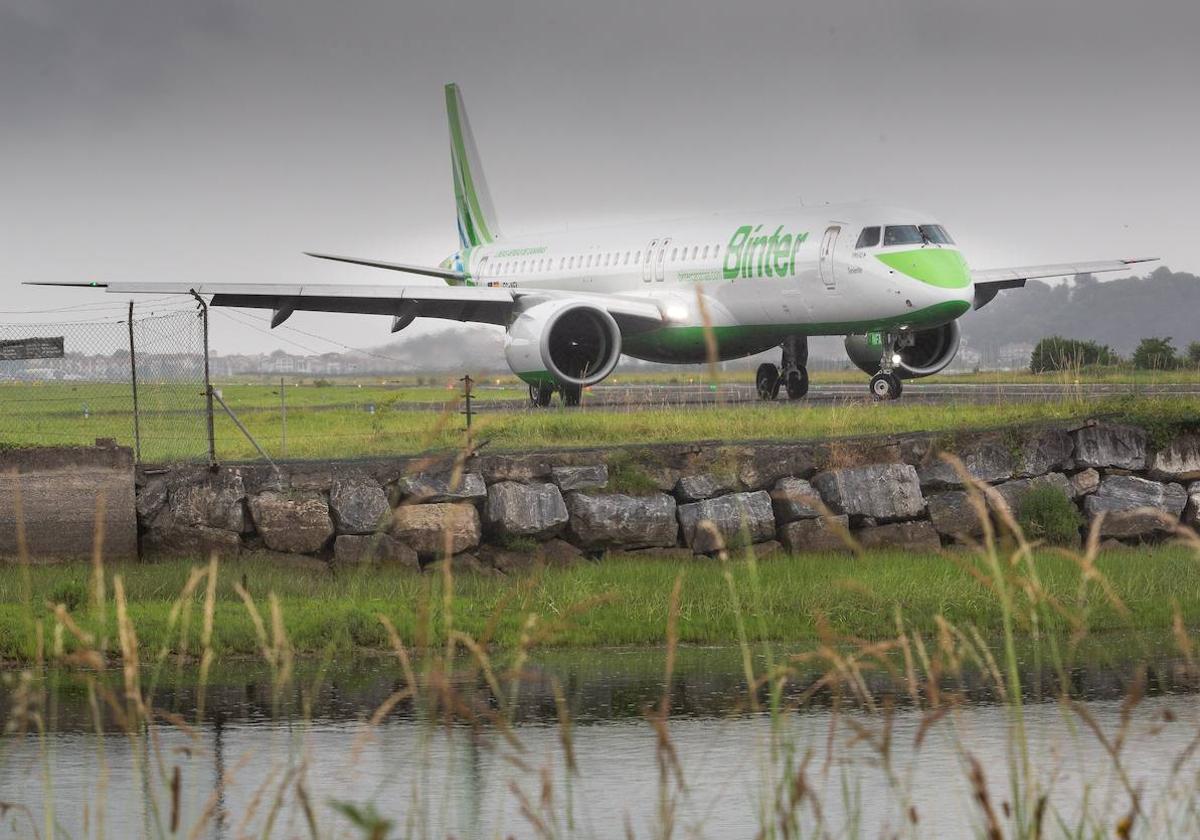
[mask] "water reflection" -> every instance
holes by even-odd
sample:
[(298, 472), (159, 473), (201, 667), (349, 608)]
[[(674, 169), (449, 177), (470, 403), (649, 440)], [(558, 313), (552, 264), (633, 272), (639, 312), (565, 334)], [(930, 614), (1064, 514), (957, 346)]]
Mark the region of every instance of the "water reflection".
[[(98, 737), (79, 686), (64, 677), (56, 695), (54, 734), (5, 737), (0, 743), (0, 800), (26, 805), (43, 835), (43, 806), (52, 802), (58, 834), (91, 838), (102, 821), (106, 838), (169, 835), (174, 768), (180, 773), (180, 833), (203, 821), (207, 838), (259, 836), (270, 821), (278, 836), (308, 836), (310, 817), (324, 835), (353, 836), (333, 802), (370, 803), (396, 823), (394, 836), (480, 838), (537, 836), (536, 823), (544, 820), (560, 836), (602, 837), (651, 836), (667, 796), (676, 800), (679, 836), (752, 837), (770, 814), (784, 756), (772, 753), (771, 720), (762, 714), (737, 713), (746, 700), (739, 652), (727, 649), (684, 649), (672, 691), (670, 734), (684, 784), (663, 786), (662, 755), (644, 713), (662, 695), (662, 651), (601, 651), (550, 656), (523, 687), (511, 739), (489, 727), (428, 725), (412, 707), (401, 703), (378, 727), (366, 724), (366, 717), (402, 685), (393, 662), (373, 659), (331, 669), (320, 681), (316, 667), (301, 668), (287, 716), (273, 720), (271, 687), (260, 668), (219, 670), (206, 698), (206, 719), (189, 734), (181, 727), (159, 727), (157, 743), (131, 738), (111, 725)], [(953, 689), (970, 699), (916, 740), (927, 719), (900, 696), (890, 722), (887, 763), (870, 741), (884, 732), (883, 715), (815, 703), (785, 717), (786, 739), (811, 788), (807, 817), (821, 807), (834, 837), (859, 820), (864, 837), (904, 831), (914, 805), (919, 836), (964, 837), (980, 822), (965, 768), (967, 751), (981, 762), (997, 809), (1007, 800), (1012, 718), (1009, 707), (991, 702), (986, 679), (968, 673)], [(1030, 668), (1025, 675), (1031, 702), (1024, 709), (1037, 772), (1051, 789), (1050, 809), (1072, 823), (1087, 784), (1090, 810), (1108, 833), (1130, 806), (1125, 786), (1100, 741), (1078, 713), (1056, 700), (1057, 676)], [(1171, 772), (1200, 723), (1190, 686), (1172, 660), (1149, 668), (1149, 697), (1137, 707), (1123, 747), (1130, 786), (1145, 793), (1146, 811), (1192, 800), (1197, 766), (1193, 757)], [(1110, 736), (1122, 726), (1121, 697), (1138, 678), (1135, 666), (1078, 668), (1069, 679), (1096, 728)], [(155, 706), (191, 719), (198, 695), (186, 675), (155, 693)], [(577, 773), (567, 773), (565, 743), (552, 685), (560, 682), (574, 722), (569, 747), (578, 762)], [(10, 809), (0, 823), (0, 837), (32, 837), (30, 820)], [(476, 679), (467, 676), (462, 684), (470, 697)]]

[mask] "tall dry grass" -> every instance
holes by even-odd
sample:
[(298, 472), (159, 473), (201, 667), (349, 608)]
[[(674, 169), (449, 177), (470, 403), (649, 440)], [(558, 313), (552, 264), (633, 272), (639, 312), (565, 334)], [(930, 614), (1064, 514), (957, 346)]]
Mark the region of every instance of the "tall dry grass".
[[(1158, 790), (1143, 789), (1131, 780), (1128, 744), (1147, 690), (1136, 680), (1121, 704), (1117, 727), (1107, 729), (1071, 689), (1072, 651), (1089, 635), (1088, 609), (1099, 600), (1121, 609), (1121, 596), (1097, 568), (1098, 522), (1081, 551), (1063, 551), (1079, 568), (1074, 601), (1052, 596), (1040, 583), (1036, 551), (994, 489), (971, 481), (959, 465), (984, 536), (971, 549), (979, 562), (957, 561), (986, 586), (1003, 609), (1003, 632), (997, 640), (939, 617), (932, 626), (913, 627), (897, 604), (893, 637), (868, 641), (824, 629), (818, 643), (797, 649), (767, 641), (755, 555), (717, 552), (737, 620), (744, 686), (731, 714), (765, 722), (766, 739), (753, 745), (753, 820), (744, 833), (757, 838), (926, 837), (930, 817), (917, 782), (923, 748), (936, 739), (954, 751), (974, 819), (957, 836), (997, 838), (1188, 837), (1200, 833), (1195, 755), (1200, 748), (1200, 730), (1178, 737)], [(125, 837), (133, 825), (146, 837), (433, 837), (444, 818), (427, 778), (413, 778), (406, 800), (325, 800), (313, 772), (332, 757), (314, 753), (304, 738), (325, 668), (301, 683), (279, 602), (272, 593), (256, 597), (237, 581), (223, 580), (217, 558), (190, 570), (167, 620), (173, 644), (147, 650), (130, 618), (123, 577), (105, 573), (98, 534), (86, 611), (116, 613), (116, 640), (91, 635), (63, 603), (25, 604), (38, 642), (34, 663), (11, 676), (7, 736), (39, 739), (40, 792), (36, 802), (15, 789), (0, 793), (0, 821), (17, 836), (58, 838), (64, 802), (85, 801), (83, 837)], [(536, 667), (539, 648), (595, 603), (583, 602), (521, 616), (522, 633), (514, 648), (498, 650), (491, 635), (509, 604), (501, 602), (484, 632), (472, 636), (454, 625), (454, 566), (442, 562), (440, 599), (426, 593), (412, 638), (403, 638), (386, 616), (378, 617), (391, 643), (396, 686), (343, 745), (351, 766), (401, 710), (421, 721), (418, 753), (430, 764), (439, 739), (464, 736), (500, 757), (516, 773), (505, 797), (523, 820), (517, 836), (547, 840), (594, 835), (663, 838), (705, 836), (703, 825), (683, 822), (692, 805), (691, 773), (673, 733), (672, 692), (686, 573), (662, 596), (665, 606), (662, 697), (644, 710), (645, 734), (654, 751), (657, 781), (642, 792), (650, 823), (613, 812), (599, 828), (581, 821), (581, 799), (588, 795), (566, 691)], [(214, 784), (195, 776), (190, 757), (208, 750), (203, 734), (213, 721), (205, 699), (211, 665), (217, 590), (223, 586), (236, 590), (255, 629), (260, 658), (269, 670), (272, 716), (283, 723), (268, 773), (250, 775), (248, 754), (227, 765)], [(1110, 796), (1083, 780), (1074, 809), (1055, 800), (1060, 780), (1046, 772), (1045, 755), (1026, 724), (1028, 698), (1017, 638), (1032, 638), (1059, 683), (1057, 706), (1080, 735), (1099, 744), (1119, 790)], [(63, 792), (54, 773), (57, 697), (67, 683), (86, 693), (100, 771), (88, 790)], [(1005, 710), (1003, 766), (985, 763), (970, 725), (966, 672), (981, 674)], [(556, 711), (556, 750), (550, 756), (530, 750), (517, 717), (522, 693), (549, 680)], [(195, 718), (188, 719), (159, 701), (164, 678), (199, 663)], [(122, 789), (123, 814), (108, 813), (111, 721), (124, 734), (133, 777)], [(869, 793), (891, 802), (885, 825), (870, 824), (859, 776), (868, 769), (881, 775), (883, 788)], [(1193, 681), (1200, 677), (1194, 641), (1177, 609), (1174, 638), (1182, 666)], [(814, 705), (829, 708), (828, 731), (809, 738), (796, 725)], [(895, 725), (900, 709), (920, 716), (914, 732), (902, 742)], [(239, 813), (228, 810), (227, 794), (237, 788), (246, 804)], [(1182, 527), (1176, 535), (1200, 553), (1200, 538)], [(444, 644), (433, 644), (435, 622), (443, 628)], [(1065, 636), (1045, 631), (1066, 621)], [(29, 558), (23, 551), (21, 573), (28, 575)]]

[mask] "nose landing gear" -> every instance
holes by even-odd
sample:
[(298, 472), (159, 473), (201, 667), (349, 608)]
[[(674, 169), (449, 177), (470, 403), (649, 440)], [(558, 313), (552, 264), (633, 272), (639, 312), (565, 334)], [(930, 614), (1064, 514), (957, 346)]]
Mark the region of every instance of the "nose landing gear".
[(896, 335), (890, 333), (882, 333), (882, 352), (879, 372), (872, 377), (869, 387), (871, 395), (876, 401), (893, 400), (899, 398), (903, 389), (903, 384), (901, 379), (895, 372), (894, 368), (898, 358), (896, 351), (897, 347)]
[(791, 336), (782, 343), (782, 359), (779, 367), (769, 363), (760, 364), (756, 374), (756, 388), (759, 398), (765, 400), (774, 400), (778, 395), (781, 385), (785, 388), (789, 399), (794, 400), (802, 398), (807, 394), (809, 386), (809, 378), (806, 366), (808, 351), (806, 336)]

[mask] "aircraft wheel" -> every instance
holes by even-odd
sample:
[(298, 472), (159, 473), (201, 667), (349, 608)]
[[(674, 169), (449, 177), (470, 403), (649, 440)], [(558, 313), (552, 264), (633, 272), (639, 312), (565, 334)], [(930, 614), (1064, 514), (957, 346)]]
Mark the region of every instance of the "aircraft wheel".
[(803, 398), (807, 393), (809, 389), (809, 379), (806, 367), (799, 367), (788, 372), (786, 380), (786, 388), (789, 399), (794, 400)]
[(580, 405), (582, 392), (582, 386), (574, 385), (561, 385), (561, 392), (564, 406), (571, 407), (575, 407)]
[(886, 374), (881, 372), (874, 375), (870, 382), (870, 389), (872, 397), (877, 401), (892, 400), (898, 398), (902, 391), (902, 383), (899, 377), (892, 373)]
[(773, 400), (777, 397), (780, 387), (779, 369), (775, 365), (768, 363), (762, 363), (756, 371), (756, 389), (759, 398), (763, 400)]
[(554, 389), (551, 383), (544, 383), (529, 384), (529, 394), (531, 404), (535, 407), (545, 407), (550, 404)]

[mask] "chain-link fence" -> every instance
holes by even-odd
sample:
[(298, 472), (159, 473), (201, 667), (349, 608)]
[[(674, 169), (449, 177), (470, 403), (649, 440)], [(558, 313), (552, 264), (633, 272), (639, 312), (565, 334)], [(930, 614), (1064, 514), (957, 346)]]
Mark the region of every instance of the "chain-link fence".
[(198, 461), (210, 458), (205, 368), (205, 312), (197, 308), (138, 317), (132, 308), (124, 319), (51, 324), (0, 324), (0, 445), (90, 445), (105, 437), (134, 448), (140, 461)]

